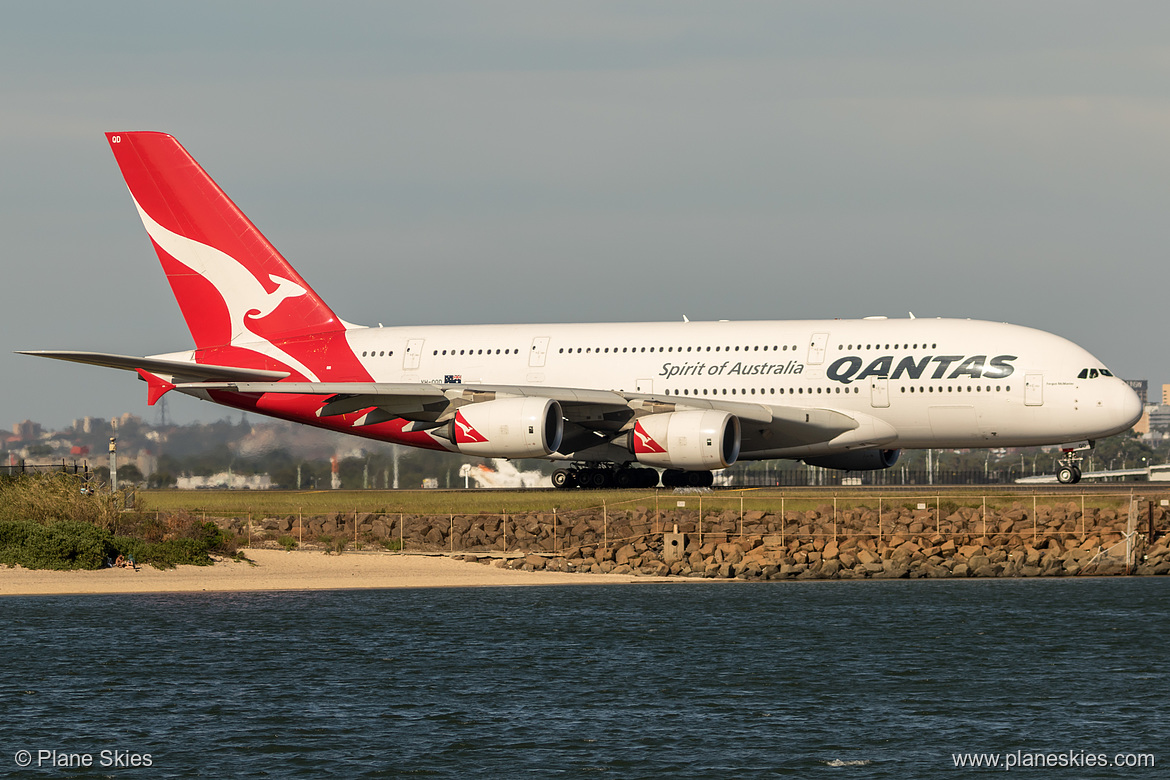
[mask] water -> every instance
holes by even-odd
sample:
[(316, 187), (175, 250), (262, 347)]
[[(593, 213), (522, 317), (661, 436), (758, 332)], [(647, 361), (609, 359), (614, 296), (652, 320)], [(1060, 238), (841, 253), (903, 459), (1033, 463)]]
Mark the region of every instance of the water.
[[(56, 776), (569, 777), (748, 777), (919, 778), (991, 771), (954, 768), (953, 752), (1143, 753), (1170, 767), (1167, 627), (1170, 623), (1170, 578), (1084, 580), (630, 585), (280, 593), (16, 597), (0, 599), (0, 771), (27, 777), (14, 763), (18, 749), (90, 756), (95, 767), (121, 753), (151, 755), (149, 769), (41, 769)], [(1036, 777), (1162, 777), (1165, 768), (1079, 768), (1016, 771)]]

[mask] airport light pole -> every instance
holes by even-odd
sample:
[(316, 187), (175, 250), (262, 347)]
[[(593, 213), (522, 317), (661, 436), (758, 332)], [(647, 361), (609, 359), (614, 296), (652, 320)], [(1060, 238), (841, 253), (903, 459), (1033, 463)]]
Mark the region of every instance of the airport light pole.
[(117, 474), (117, 462), (116, 445), (117, 437), (109, 437), (109, 463), (111, 486), (111, 492), (116, 493), (118, 489)]

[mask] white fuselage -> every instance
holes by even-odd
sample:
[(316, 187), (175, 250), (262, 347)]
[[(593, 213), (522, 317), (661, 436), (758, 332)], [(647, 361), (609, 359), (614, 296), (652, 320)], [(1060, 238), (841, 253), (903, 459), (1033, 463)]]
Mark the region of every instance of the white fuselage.
[[(1082, 347), (1050, 333), (1015, 325), (968, 320), (876, 319), (850, 320), (442, 326), (353, 328), (346, 335), (351, 348), (376, 382), (501, 384), (606, 390), (741, 402), (788, 408), (838, 410), (877, 418), (896, 432), (882, 447), (902, 448), (1031, 446), (1097, 439), (1129, 429), (1141, 414), (1137, 395)], [(830, 451), (825, 446), (776, 441), (745, 428), (741, 458), (798, 457)]]

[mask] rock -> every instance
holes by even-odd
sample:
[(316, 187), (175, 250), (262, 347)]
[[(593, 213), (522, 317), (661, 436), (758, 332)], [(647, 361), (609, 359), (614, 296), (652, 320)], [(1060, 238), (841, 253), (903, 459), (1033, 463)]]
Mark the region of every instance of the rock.
[(864, 565), (879, 564), (879, 557), (869, 550), (863, 548), (858, 550), (856, 557), (859, 562)]
[(629, 563), (630, 559), (636, 556), (636, 552), (635, 547), (631, 544), (627, 544), (617, 550), (614, 554), (614, 563), (618, 566), (626, 565)]
[(742, 561), (744, 556), (744, 551), (738, 544), (728, 543), (717, 545), (716, 554), (716, 559), (722, 563), (734, 565)]
[(990, 560), (988, 556), (980, 554), (976, 554), (968, 558), (967, 565), (972, 572), (976, 572), (980, 569), (990, 565)]

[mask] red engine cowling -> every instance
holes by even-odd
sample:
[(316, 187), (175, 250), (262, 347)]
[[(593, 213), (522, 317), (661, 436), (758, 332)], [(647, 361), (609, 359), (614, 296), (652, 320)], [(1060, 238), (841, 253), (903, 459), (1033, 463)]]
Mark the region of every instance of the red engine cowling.
[(560, 446), (563, 433), (563, 415), (559, 402), (545, 398), (506, 398), (463, 406), (457, 411), (448, 431), (449, 437), (456, 445), (461, 453), (486, 457), (514, 458), (543, 457), (555, 452)]
[(658, 467), (694, 471), (720, 469), (732, 465), (738, 457), (741, 441), (739, 419), (730, 413), (713, 410), (692, 410), (650, 415), (637, 420), (630, 437), (630, 449), (640, 463)]

